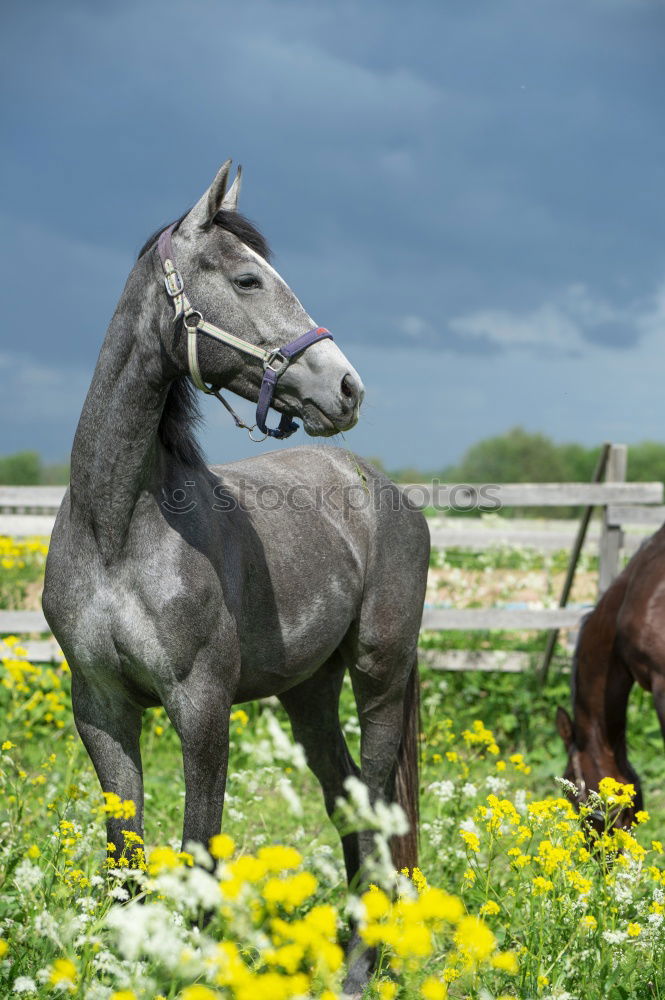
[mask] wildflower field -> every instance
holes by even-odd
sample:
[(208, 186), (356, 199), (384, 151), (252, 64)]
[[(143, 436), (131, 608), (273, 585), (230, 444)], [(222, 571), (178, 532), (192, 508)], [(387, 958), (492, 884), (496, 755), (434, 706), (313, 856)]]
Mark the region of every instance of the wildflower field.
[[(223, 833), (210, 844), (214, 864), (196, 848), (181, 854), (179, 840), (184, 794), (178, 739), (162, 711), (147, 712), (142, 744), (146, 784), (146, 844), (134, 842), (120, 864), (107, 862), (104, 817), (130, 817), (134, 804), (102, 795), (70, 715), (68, 667), (29, 663), (17, 636), (0, 643), (0, 997), (70, 997), (91, 1000), (270, 1000), (341, 997), (349, 919), (357, 922), (364, 942), (378, 949), (377, 972), (363, 995), (374, 1000), (461, 998), (579, 998), (583, 1000), (665, 997), (665, 796), (661, 788), (663, 753), (657, 722), (646, 695), (635, 692), (628, 721), (631, 757), (643, 779), (646, 808), (634, 830), (611, 832), (610, 819), (632, 789), (606, 781), (593, 804), (607, 816), (606, 830), (593, 838), (556, 779), (565, 764), (553, 724), (556, 703), (568, 704), (567, 653), (561, 649), (545, 692), (527, 676), (422, 673), (421, 861), (418, 870), (396, 874), (389, 863), (385, 840), (403, 823), (398, 809), (370, 806), (357, 783), (339, 817), (342, 826), (377, 829), (378, 846), (371, 888), (348, 895), (337, 836), (324, 811), (319, 788), (293, 742), (278, 704), (250, 704), (232, 714), (232, 747)], [(3, 606), (20, 606), (43, 570), (44, 545), (2, 541), (0, 597)], [(349, 689), (344, 688), (342, 709), (349, 746), (357, 751), (359, 729)]]

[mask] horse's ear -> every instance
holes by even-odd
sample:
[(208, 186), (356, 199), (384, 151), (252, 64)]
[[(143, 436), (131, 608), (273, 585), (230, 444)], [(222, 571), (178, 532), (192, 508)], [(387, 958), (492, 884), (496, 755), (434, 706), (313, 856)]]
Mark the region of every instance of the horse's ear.
[(567, 711), (559, 705), (556, 714), (556, 724), (557, 730), (568, 752), (574, 744), (574, 730), (573, 723)]
[(236, 176), (231, 186), (224, 196), (220, 207), (222, 210), (237, 211), (238, 201), (242, 179), (242, 167), (238, 165)]
[(222, 206), (227, 187), (231, 163), (230, 158), (222, 165), (208, 189), (191, 210), (183, 221), (182, 228), (195, 228), (206, 229), (211, 226), (217, 213)]

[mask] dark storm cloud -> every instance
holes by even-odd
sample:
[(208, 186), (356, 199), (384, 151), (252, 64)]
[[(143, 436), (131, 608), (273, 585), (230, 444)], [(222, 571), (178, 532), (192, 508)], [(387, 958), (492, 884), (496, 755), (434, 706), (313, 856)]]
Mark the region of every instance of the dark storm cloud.
[(444, 351), (464, 366), (476, 357), (509, 353), (522, 365), (541, 348), (566, 356), (635, 346), (650, 328), (650, 306), (665, 273), (663, 181), (665, 138), (660, 122), (665, 73), (663, 57), (664, 7), (625, 0), (479, 0), (474, 4), (422, 2), (409, 6), (383, 0), (315, 4), (251, 0), (241, 5), (200, 0), (184, 5), (168, 0), (103, 5), (73, 3), (16, 5), (3, 16), (3, 134), (10, 140), (2, 162), (3, 276), (18, 303), (34, 302), (36, 286), (46, 315), (19, 344), (7, 342), (4, 372), (39, 364), (74, 373), (77, 385), (94, 363), (102, 336), (136, 251), (147, 234), (192, 203), (228, 154), (246, 166), (243, 208), (266, 232), (277, 252), (277, 265), (318, 321), (338, 331), (344, 342), (383, 350)]

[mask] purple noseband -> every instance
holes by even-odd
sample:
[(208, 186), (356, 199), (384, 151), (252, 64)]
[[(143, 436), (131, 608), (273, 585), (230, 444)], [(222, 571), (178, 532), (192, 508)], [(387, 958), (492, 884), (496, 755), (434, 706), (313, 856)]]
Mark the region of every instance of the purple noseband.
[(260, 431), (268, 436), (280, 439), (286, 438), (296, 431), (299, 425), (286, 414), (282, 414), (278, 428), (269, 428), (266, 423), (268, 410), (272, 404), (276, 385), (279, 378), (286, 370), (294, 357), (316, 342), (323, 339), (333, 339), (332, 335), (326, 328), (318, 327), (310, 330), (283, 347), (273, 352), (270, 357), (265, 363), (264, 372), (259, 394), (256, 413), (256, 424)]

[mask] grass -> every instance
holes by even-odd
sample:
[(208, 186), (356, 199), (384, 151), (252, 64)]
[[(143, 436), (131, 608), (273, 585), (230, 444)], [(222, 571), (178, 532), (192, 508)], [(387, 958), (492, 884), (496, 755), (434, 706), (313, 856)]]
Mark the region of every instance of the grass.
[[(162, 710), (147, 711), (142, 741), (146, 789), (147, 872), (134, 858), (128, 868), (107, 871), (103, 823), (105, 808), (91, 764), (76, 734), (70, 709), (68, 669), (28, 664), (15, 645), (0, 650), (0, 996), (71, 997), (83, 1000), (263, 1000), (302, 996), (341, 997), (341, 944), (348, 939), (348, 902), (338, 837), (324, 810), (318, 784), (278, 733), (289, 728), (280, 706), (254, 703), (234, 712), (224, 830), (234, 843), (222, 841), (215, 875), (191, 867), (178, 853), (185, 792), (178, 739)], [(555, 781), (566, 761), (553, 724), (557, 704), (569, 705), (569, 654), (561, 647), (544, 690), (531, 674), (459, 674), (422, 670), (421, 870), (399, 879), (377, 862), (376, 891), (352, 906), (367, 940), (378, 944), (381, 964), (365, 995), (368, 1000), (439, 1000), (444, 997), (613, 1000), (665, 997), (665, 856), (659, 844), (665, 832), (662, 740), (649, 695), (636, 689), (629, 704), (628, 737), (632, 761), (641, 776), (649, 817), (622, 840), (608, 830), (593, 843)], [(358, 756), (359, 729), (349, 684), (342, 691), (341, 712), (350, 749)], [(360, 801), (343, 822), (388, 830), (395, 817), (370, 817)], [(494, 634), (456, 634), (460, 643), (496, 643)], [(299, 854), (261, 854), (273, 843), (296, 848)], [(610, 789), (598, 806), (611, 816), (611, 796), (626, 792)], [(126, 899), (128, 884), (148, 901), (143, 906)], [(211, 894), (216, 901), (209, 923), (201, 919)], [(9, 602), (17, 600), (17, 585), (5, 579)], [(424, 643), (449, 643), (449, 637), (425, 636)]]

